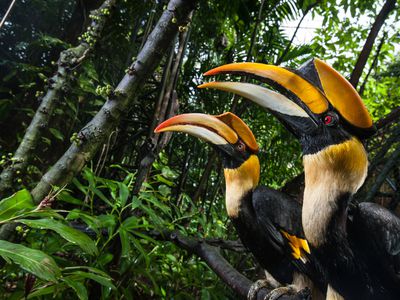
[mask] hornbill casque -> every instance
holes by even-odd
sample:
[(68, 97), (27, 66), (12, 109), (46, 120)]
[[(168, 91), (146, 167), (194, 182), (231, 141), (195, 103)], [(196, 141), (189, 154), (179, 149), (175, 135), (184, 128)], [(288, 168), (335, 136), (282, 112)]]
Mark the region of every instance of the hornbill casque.
[[(163, 122), (154, 131), (158, 133), (169, 131), (184, 132), (202, 139), (210, 143), (218, 152), (223, 164), (226, 187), (226, 210), (244, 246), (248, 248), (260, 264), (273, 278), (267, 278), (273, 289), (266, 299), (276, 299), (283, 294), (297, 292), (306, 287), (312, 289), (312, 295), (316, 298), (323, 295), (327, 286), (314, 259), (309, 253), (309, 248), (301, 227), (301, 204), (295, 200), (280, 192), (258, 185), (260, 173), (260, 166), (257, 154), (258, 146), (255, 137), (247, 125), (238, 116), (228, 112), (217, 116), (196, 113), (178, 115)], [(249, 298), (254, 298), (260, 286), (250, 289)], [(276, 280), (281, 284), (289, 284), (286, 286), (277, 285)]]
[(305, 177), (305, 187), (302, 211), (302, 223), (306, 238), (310, 245), (311, 253), (316, 256), (322, 266), (329, 284), (327, 299), (400, 299), (400, 219), (390, 211), (374, 203), (360, 203), (350, 207), (351, 198), (363, 183), (367, 175), (368, 161), (366, 150), (360, 140), (373, 134), (375, 129), (371, 118), (358, 93), (345, 78), (326, 63), (318, 59), (312, 59), (297, 70), (291, 70), (277, 66), (254, 63), (241, 63), (225, 65), (209, 71), (204, 75), (228, 74), (239, 74), (253, 77), (271, 85), (282, 94), (274, 92), (260, 85), (238, 82), (210, 82), (199, 87), (217, 89), (235, 93), (249, 99), (267, 109), (279, 119), (281, 123), (299, 139), (302, 148)]

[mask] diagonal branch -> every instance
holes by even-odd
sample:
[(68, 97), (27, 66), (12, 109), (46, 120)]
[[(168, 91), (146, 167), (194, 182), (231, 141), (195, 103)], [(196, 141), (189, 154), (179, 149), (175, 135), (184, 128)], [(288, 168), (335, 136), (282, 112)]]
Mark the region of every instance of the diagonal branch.
[(108, 98), (104, 105), (91, 121), (78, 133), (78, 138), (55, 164), (41, 179), (37, 186), (33, 189), (32, 194), (35, 202), (39, 203), (52, 188), (52, 186), (61, 186), (67, 184), (85, 165), (90, 160), (106, 141), (108, 137), (120, 122), (122, 116), (131, 106), (135, 98), (134, 96), (139, 90), (145, 81), (153, 72), (160, 62), (170, 45), (178, 31), (180, 26), (188, 26), (190, 12), (195, 8), (197, 1), (183, 0), (171, 0), (159, 20), (142, 49), (139, 53), (136, 60), (130, 67), (127, 73), (122, 79), (115, 90)]
[(94, 48), (95, 41), (99, 39), (101, 32), (109, 18), (109, 11), (115, 4), (116, 0), (106, 0), (100, 7), (92, 13), (93, 20), (87, 31), (83, 36), (84, 37), (78, 46), (64, 50), (60, 54), (55, 75), (48, 79), (48, 88), (46, 93), (41, 100), (41, 103), (26, 131), (24, 136), (13, 157), (12, 163), (4, 169), (0, 175), (0, 195), (4, 195), (12, 186), (15, 175), (23, 171), (27, 166), (31, 159), (44, 130), (46, 129), (55, 108), (62, 93), (65, 92), (74, 76), (73, 71), (88, 55)]
[(380, 12), (376, 18), (374, 23), (362, 49), (354, 68), (349, 81), (356, 89), (358, 84), (364, 68), (373, 47), (374, 42), (382, 26), (389, 15), (396, 7), (396, 0), (387, 0), (383, 6)]
[[(176, 245), (192, 254), (196, 255), (206, 262), (209, 267), (237, 294), (242, 298), (246, 298), (251, 286), (254, 283), (237, 271), (221, 254), (219, 250), (219, 247), (210, 245), (206, 240), (204, 240), (186, 236), (177, 231), (167, 231), (161, 232), (153, 232), (152, 237), (158, 240), (171, 241)], [(303, 290), (294, 295), (284, 295), (278, 298), (281, 300), (292, 300), (309, 299), (309, 293), (307, 290)], [(271, 291), (263, 287), (257, 294), (257, 299), (264, 299), (266, 295)]]
[(0, 30), (1, 28), (5, 22), (14, 5), (16, 1), (17, 0), (12, 0), (12, 1), (7, 10), (5, 14), (0, 22)]

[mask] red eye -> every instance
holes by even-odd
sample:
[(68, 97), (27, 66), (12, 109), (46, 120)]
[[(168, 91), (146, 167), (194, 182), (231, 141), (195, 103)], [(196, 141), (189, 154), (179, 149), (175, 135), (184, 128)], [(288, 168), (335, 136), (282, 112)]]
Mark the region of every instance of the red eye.
[(331, 124), (333, 120), (332, 116), (328, 115), (326, 117), (325, 115), (324, 121), (325, 125), (327, 125)]
[(328, 126), (334, 126), (338, 124), (339, 116), (334, 112), (330, 112), (326, 114), (323, 119), (324, 124)]

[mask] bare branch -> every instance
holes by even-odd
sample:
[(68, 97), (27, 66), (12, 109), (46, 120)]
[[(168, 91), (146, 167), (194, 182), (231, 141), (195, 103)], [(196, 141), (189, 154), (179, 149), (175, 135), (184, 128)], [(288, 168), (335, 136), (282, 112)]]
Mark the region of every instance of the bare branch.
[(14, 5), (16, 1), (17, 0), (12, 0), (11, 4), (10, 5), (2, 19), (0, 23), (0, 30), (1, 28), (5, 22)]
[[(186, 236), (177, 231), (165, 231), (163, 232), (153, 232), (152, 237), (158, 240), (170, 241), (189, 252), (198, 256), (207, 263), (208, 266), (236, 293), (243, 298), (246, 298), (249, 290), (253, 283), (253, 282), (237, 271), (221, 254), (218, 247), (210, 245), (209, 243), (204, 240)], [(303, 290), (295, 295), (284, 295), (279, 298), (281, 300), (292, 300), (309, 299), (309, 291)], [(257, 294), (257, 299), (264, 299), (266, 295), (271, 291), (263, 287)]]
[(387, 0), (383, 6), (380, 12), (376, 18), (374, 23), (362, 49), (354, 68), (349, 81), (356, 89), (358, 84), (364, 68), (372, 49), (375, 40), (382, 26), (390, 13), (395, 9), (397, 0)]

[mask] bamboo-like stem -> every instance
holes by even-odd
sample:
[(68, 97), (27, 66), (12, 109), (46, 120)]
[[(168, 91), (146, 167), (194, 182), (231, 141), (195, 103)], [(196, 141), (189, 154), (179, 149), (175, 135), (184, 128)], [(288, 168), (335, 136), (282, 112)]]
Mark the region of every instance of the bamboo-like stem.
[(16, 1), (17, 0), (12, 0), (11, 4), (10, 5), (2, 19), (0, 23), (0, 30), (1, 28), (5, 22), (14, 5)]

